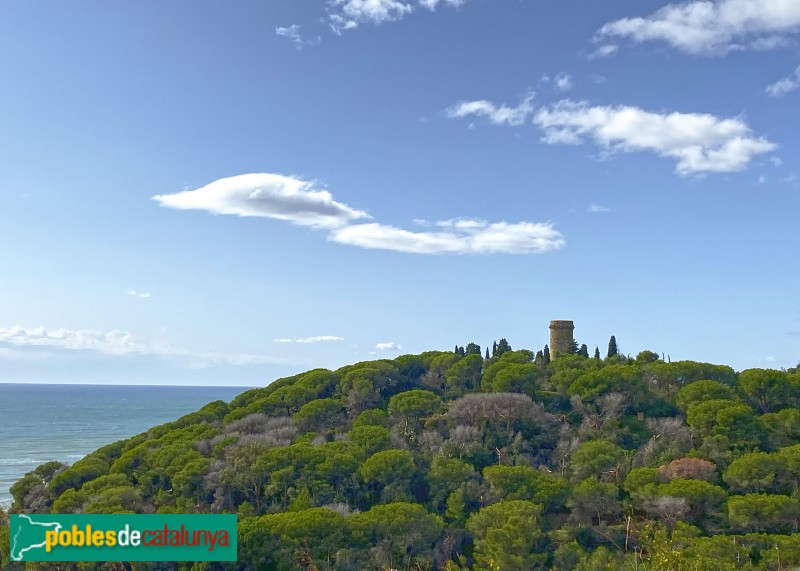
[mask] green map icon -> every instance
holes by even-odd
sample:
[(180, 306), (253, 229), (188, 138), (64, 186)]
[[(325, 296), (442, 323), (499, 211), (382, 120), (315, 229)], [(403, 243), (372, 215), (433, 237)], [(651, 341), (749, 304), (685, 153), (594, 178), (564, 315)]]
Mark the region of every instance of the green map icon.
[(11, 539), (10, 548), (10, 557), (12, 561), (21, 561), (25, 558), (34, 557), (37, 550), (45, 551), (45, 533), (48, 531), (59, 531), (63, 528), (60, 523), (51, 521), (38, 517), (35, 519), (31, 516), (23, 514), (11, 515), (16, 520), (15, 524), (16, 530)]

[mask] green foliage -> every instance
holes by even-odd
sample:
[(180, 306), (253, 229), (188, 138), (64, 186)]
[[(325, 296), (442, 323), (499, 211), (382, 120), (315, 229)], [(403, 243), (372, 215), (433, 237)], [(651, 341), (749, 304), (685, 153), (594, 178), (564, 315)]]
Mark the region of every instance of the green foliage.
[(29, 513), (34, 513), (46, 511), (51, 502), (49, 491), (51, 481), (67, 468), (65, 464), (55, 461), (51, 461), (40, 465), (32, 471), (25, 474), (22, 479), (13, 484), (10, 489), (14, 506), (18, 509), (23, 509)]
[(794, 408), (785, 408), (776, 413), (768, 413), (760, 416), (760, 421), (767, 431), (767, 438), (771, 448), (775, 449), (787, 446), (800, 441), (800, 409)]
[(608, 345), (607, 358), (615, 357), (618, 353), (618, 349), (616, 340), (615, 336), (611, 335)]
[(567, 391), (569, 395), (576, 394), (585, 399), (598, 397), (609, 392), (620, 392), (631, 395), (643, 390), (641, 378), (641, 373), (635, 365), (609, 365), (602, 368), (592, 369), (581, 375), (570, 385)]
[(491, 364), (485, 368), (481, 382), (481, 386), (484, 391), (507, 392), (525, 392), (534, 390), (536, 381), (539, 375), (539, 369), (533, 361), (533, 354), (528, 350), (512, 351), (508, 350), (502, 353), (492, 360)]
[(781, 495), (759, 494), (748, 494), (741, 496), (731, 496), (727, 502), (729, 522), (734, 529), (742, 531), (786, 531), (796, 527), (800, 518), (800, 503), (797, 499)]
[(478, 474), (472, 465), (461, 460), (436, 456), (432, 462), (426, 478), (428, 483), (431, 503), (435, 509), (440, 510), (447, 499), (454, 492), (462, 487), (465, 483), (478, 478)]
[(372, 454), (386, 448), (389, 444), (391, 439), (389, 430), (383, 426), (365, 425), (353, 427), (349, 433), (351, 441), (367, 454)]
[(542, 510), (541, 506), (525, 500), (506, 500), (483, 508), (468, 519), (466, 527), (473, 534), (475, 546), (474, 552), (475, 562), (474, 569), (483, 571), (496, 570), (503, 571), (545, 569), (547, 554), (539, 551), (541, 534), (539, 520)]
[(614, 520), (621, 511), (621, 504), (619, 500), (619, 489), (616, 485), (599, 481), (595, 476), (591, 476), (574, 487), (567, 503), (572, 512), (572, 516), (576, 521), (592, 523), (594, 517), (597, 521), (597, 525), (601, 525), (604, 519)]
[[(167, 565), (170, 571), (276, 570), (497, 569), (627, 570), (784, 569), (800, 566), (800, 535), (787, 535), (800, 525), (800, 374), (754, 369), (737, 374), (729, 367), (688, 361), (665, 363), (653, 352), (588, 359), (588, 349), (550, 361), (545, 352), (514, 351), (502, 340), (486, 360), (475, 343), (456, 349), (353, 364), (334, 371), (317, 369), (244, 392), (228, 404), (220, 401), (129, 439), (109, 444), (69, 467), (56, 463), (44, 464), (13, 485), (14, 508), (31, 512), (238, 513), (240, 520), (240, 564)], [(8, 535), (0, 512), (0, 550), (7, 547)], [(76, 566), (85, 571), (111, 567), (86, 563)]]
[(762, 425), (749, 406), (727, 399), (712, 399), (690, 406), (687, 412), (687, 423), (702, 436), (719, 436), (724, 437), (731, 447), (748, 450), (760, 446), (766, 439), (766, 433)]
[(501, 357), (503, 354), (512, 350), (511, 347), (505, 338), (501, 338), (499, 342), (495, 343), (493, 347), (492, 357)]
[(355, 543), (375, 547), (370, 556), (376, 568), (397, 568), (410, 569), (416, 564), (420, 569), (429, 566), (433, 556), (433, 547), (442, 534), (444, 527), (442, 520), (438, 516), (428, 513), (422, 505), (400, 502), (376, 506), (365, 512), (351, 516), (350, 523)]
[(371, 409), (363, 411), (353, 422), (352, 428), (356, 428), (362, 426), (374, 425), (377, 426), (388, 426), (388, 413), (380, 409)]
[(513, 500), (526, 500), (543, 506), (549, 511), (556, 511), (563, 505), (568, 493), (568, 485), (565, 481), (527, 466), (491, 466), (484, 469), (483, 476), (490, 485), (494, 495), (500, 499)]
[(324, 398), (311, 401), (305, 404), (295, 413), (294, 417), (300, 425), (306, 428), (318, 430), (322, 428), (336, 424), (335, 418), (343, 411), (343, 406), (339, 400), (330, 398)]
[(563, 393), (567, 393), (569, 388), (576, 379), (588, 371), (601, 368), (604, 365), (598, 360), (591, 360), (585, 359), (577, 355), (565, 355), (556, 360), (551, 362), (547, 369), (550, 374), (550, 384)]
[[(272, 568), (286, 570), (298, 568), (302, 561), (311, 561), (320, 569), (335, 569), (334, 555), (337, 549), (345, 545), (350, 539), (350, 531), (345, 518), (341, 514), (320, 507), (297, 512), (273, 514), (255, 518), (246, 518), (238, 524), (239, 544), (239, 560), (248, 562), (257, 568)], [(308, 541), (308, 537), (314, 537), (313, 543)]]
[(657, 494), (686, 499), (689, 509), (687, 516), (687, 520), (704, 525), (716, 525), (718, 516), (722, 514), (727, 497), (726, 491), (720, 487), (705, 481), (692, 479), (676, 479), (658, 487)]
[(614, 443), (604, 440), (596, 440), (582, 443), (573, 453), (571, 459), (571, 465), (572, 477), (574, 481), (580, 481), (593, 476), (599, 478), (618, 477), (618, 468), (625, 457), (625, 451)]
[(3, 506), (0, 506), (0, 569), (12, 569), (9, 559), (10, 555), (10, 531), (8, 514)]
[(643, 468), (635, 468), (628, 473), (623, 484), (623, 489), (633, 496), (654, 496), (658, 485), (662, 483), (663, 479), (658, 469), (654, 468), (645, 467)]
[(712, 400), (734, 400), (735, 396), (732, 390), (727, 386), (718, 381), (710, 380), (698, 380), (683, 386), (678, 392), (676, 396), (676, 403), (679, 408), (685, 412), (693, 405)]
[(481, 356), (481, 347), (473, 342), (467, 344), (465, 351), (465, 355), (469, 356), (470, 355), (474, 355)]
[(780, 490), (781, 484), (781, 476), (784, 471), (785, 462), (780, 455), (761, 452), (755, 452), (740, 456), (730, 464), (724, 474), (723, 478), (733, 492), (775, 492)]
[(479, 387), (483, 369), (483, 359), (480, 354), (474, 354), (468, 353), (465, 357), (461, 359), (448, 368), (445, 374), (445, 395), (451, 398), (460, 396)]
[(768, 369), (748, 369), (741, 372), (737, 383), (739, 388), (751, 404), (761, 413), (773, 412), (786, 406), (791, 391), (786, 372)]
[(376, 491), (381, 491), (385, 500), (390, 501), (399, 499), (410, 500), (409, 485), (416, 472), (416, 467), (412, 455), (406, 450), (385, 450), (376, 453), (369, 457), (362, 465), (359, 471), (366, 484)]
[(388, 405), (388, 411), (391, 416), (401, 420), (404, 424), (409, 425), (417, 422), (424, 418), (433, 414), (438, 411), (441, 407), (442, 402), (440, 397), (434, 393), (430, 391), (416, 389), (397, 394), (390, 399)]
[(50, 483), (50, 487), (55, 495), (59, 495), (70, 488), (77, 489), (84, 483), (102, 475), (109, 470), (109, 466), (107, 462), (92, 455), (90, 455), (78, 461), (69, 468), (54, 476)]
[(736, 374), (731, 367), (691, 361), (680, 361), (668, 362), (658, 361), (644, 367), (647, 373), (658, 388), (664, 388), (670, 386), (679, 388), (698, 380), (714, 380), (729, 386), (734, 386), (736, 381)]
[(660, 360), (659, 354), (649, 350), (644, 350), (637, 354), (635, 361), (638, 364), (643, 364), (652, 363)]

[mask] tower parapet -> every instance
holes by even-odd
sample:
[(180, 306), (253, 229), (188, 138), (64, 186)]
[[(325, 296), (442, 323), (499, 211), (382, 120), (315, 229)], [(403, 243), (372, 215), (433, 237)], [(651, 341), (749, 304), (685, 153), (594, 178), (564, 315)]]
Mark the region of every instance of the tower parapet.
[(550, 322), (550, 351), (553, 357), (559, 354), (566, 354), (570, 353), (574, 339), (573, 335), (574, 327), (573, 321), (565, 320), (555, 320)]

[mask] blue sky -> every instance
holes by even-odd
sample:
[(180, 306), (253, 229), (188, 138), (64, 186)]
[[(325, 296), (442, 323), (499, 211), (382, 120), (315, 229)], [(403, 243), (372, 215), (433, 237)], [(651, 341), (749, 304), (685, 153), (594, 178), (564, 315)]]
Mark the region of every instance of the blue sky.
[(678, 359), (704, 360), (744, 367), (790, 367), (800, 361), (800, 268), (798, 264), (800, 193), (800, 4), (773, 0), (719, 0), (701, 3), (478, 0), (278, 0), (271, 2), (1, 3), (0, 8), (0, 174), (0, 381), (257, 385), (310, 367), (336, 367), (357, 361), (507, 338), (513, 347), (538, 349), (547, 342), (550, 319), (573, 319), (577, 340), (604, 349), (612, 333), (625, 354), (651, 349)]

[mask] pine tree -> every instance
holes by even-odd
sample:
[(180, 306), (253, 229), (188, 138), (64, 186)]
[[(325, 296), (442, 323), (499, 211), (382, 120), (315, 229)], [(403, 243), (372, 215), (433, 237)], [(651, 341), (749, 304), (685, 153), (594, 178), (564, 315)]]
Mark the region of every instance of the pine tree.
[(596, 346), (594, 354), (594, 359), (599, 360), (601, 359), (599, 348), (599, 347)]
[(586, 344), (581, 344), (580, 348), (578, 349), (577, 354), (578, 354), (586, 358), (588, 358), (589, 357), (588, 352), (588, 348)]
[(500, 356), (505, 353), (512, 350), (510, 345), (505, 338), (501, 338), (499, 342), (497, 343), (496, 354), (495, 356)]
[(544, 346), (543, 355), (543, 361), (545, 366), (549, 365), (551, 361), (551, 357), (549, 348), (548, 344)]
[(467, 355), (475, 354), (479, 355), (481, 354), (481, 350), (480, 346), (473, 342), (471, 342), (466, 346), (465, 351)]
[(610, 358), (618, 354), (618, 349), (616, 340), (613, 334), (610, 338), (608, 346), (608, 351), (607, 358)]

